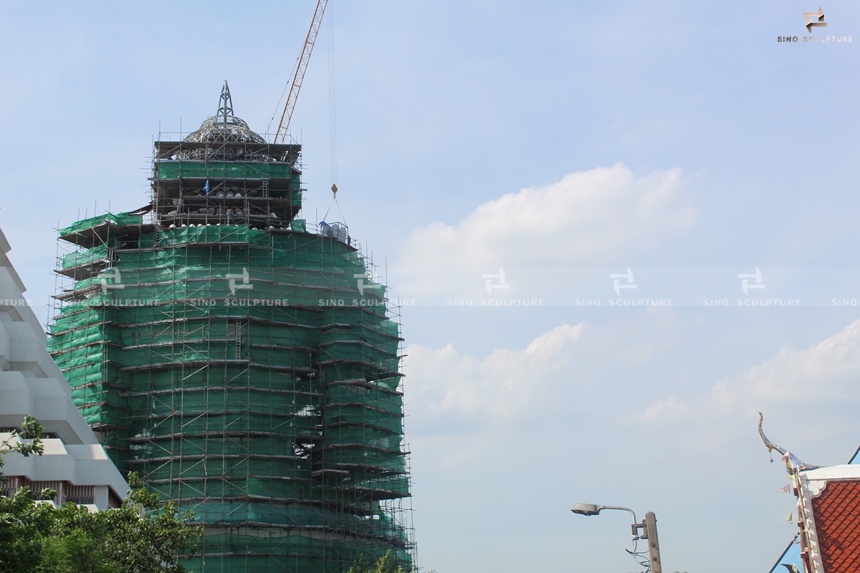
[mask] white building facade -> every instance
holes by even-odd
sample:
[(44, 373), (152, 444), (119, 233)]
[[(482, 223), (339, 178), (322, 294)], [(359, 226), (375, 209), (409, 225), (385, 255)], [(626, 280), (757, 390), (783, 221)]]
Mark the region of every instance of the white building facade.
[(60, 493), (55, 501), (59, 504), (69, 501), (88, 506), (93, 510), (103, 510), (119, 506), (128, 489), (128, 485), (72, 402), (70, 389), (62, 373), (46, 350), (46, 334), (23, 294), (26, 289), (7, 256), (11, 246), (0, 229), (0, 441), (9, 438), (11, 429), (20, 429), (26, 415), (33, 415), (45, 428), (44, 455), (25, 457), (15, 453), (5, 455), (3, 472), (9, 480), (0, 485), (3, 495), (11, 495), (21, 487), (28, 486), (37, 494), (44, 488), (51, 488)]

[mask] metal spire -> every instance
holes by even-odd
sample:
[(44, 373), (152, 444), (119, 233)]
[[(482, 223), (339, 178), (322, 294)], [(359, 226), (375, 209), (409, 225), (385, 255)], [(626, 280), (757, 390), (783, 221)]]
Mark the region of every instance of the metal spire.
[(232, 118), (234, 115), (232, 105), (232, 100), (227, 81), (225, 80), (220, 97), (217, 115), (220, 119), (222, 123), (228, 123), (228, 116)]

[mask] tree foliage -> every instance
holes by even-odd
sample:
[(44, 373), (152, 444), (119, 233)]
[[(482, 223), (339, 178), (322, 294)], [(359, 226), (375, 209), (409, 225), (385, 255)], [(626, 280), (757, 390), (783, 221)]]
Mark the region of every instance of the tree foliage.
[(347, 573), (410, 573), (400, 566), (396, 565), (391, 556), (391, 552), (389, 550), (386, 554), (378, 559), (374, 565), (364, 559), (363, 556), (354, 563)]
[[(180, 513), (173, 500), (160, 505), (157, 495), (148, 491), (136, 473), (131, 473), (128, 480), (131, 490), (120, 508), (92, 513), (85, 507), (69, 502), (58, 509), (53, 503), (37, 502), (35, 494), (27, 487), (20, 488), (11, 498), (0, 496), (0, 573), (26, 572), (41, 573), (179, 573), (186, 571), (178, 560), (194, 551), (202, 534), (202, 527), (192, 525), (193, 512)], [(33, 440), (28, 443), (10, 438), (0, 445), (0, 468), (3, 454), (16, 451), (24, 456), (43, 453), (38, 437), (43, 430), (33, 418), (28, 418), (19, 437)], [(54, 490), (42, 490), (40, 497), (44, 500), (58, 495)]]
[(41, 438), (44, 429), (33, 416), (25, 416), (21, 432), (14, 428), (10, 433), (11, 435), (0, 443), (0, 481), (5, 481), (2, 471), (4, 464), (3, 455), (11, 452), (15, 452), (27, 457), (31, 455), (42, 455), (44, 448)]
[(22, 488), (11, 498), (0, 497), (0, 572), (69, 573), (180, 573), (186, 571), (178, 560), (193, 551), (201, 535), (201, 528), (188, 523), (194, 519), (191, 512), (180, 514), (174, 502), (169, 501), (159, 509), (157, 495), (147, 491), (138, 477), (133, 472), (128, 479), (132, 489), (121, 508), (92, 513), (87, 508), (70, 502), (57, 509), (52, 504), (36, 503), (34, 493), (27, 487)]

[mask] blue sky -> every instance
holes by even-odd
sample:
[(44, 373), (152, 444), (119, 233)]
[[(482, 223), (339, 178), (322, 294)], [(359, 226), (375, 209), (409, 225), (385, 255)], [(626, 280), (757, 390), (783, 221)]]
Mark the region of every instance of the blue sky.
[[(420, 565), (445, 573), (544, 570), (598, 572), (629, 570), (627, 514), (575, 517), (567, 509), (575, 502), (625, 505), (658, 515), (665, 566), (683, 571), (768, 570), (795, 531), (785, 520), (794, 500), (774, 492), (786, 482), (756, 437), (756, 411), (763, 410), (769, 437), (813, 464), (845, 463), (860, 442), (856, 419), (860, 398), (860, 314), (857, 306), (832, 306), (831, 300), (860, 301), (858, 170), (860, 7), (846, 0), (823, 5), (828, 27), (806, 31), (802, 14), (819, 6), (797, 0), (742, 2), (401, 2), (332, 0), (303, 88), (293, 121), (293, 135), (304, 143), (306, 218), (314, 221), (330, 207), (330, 47), (334, 47), (339, 202), (353, 236), (366, 241), (395, 296), (415, 304), (403, 308), (408, 439), (412, 447), (415, 519)], [(151, 145), (161, 132), (190, 132), (215, 111), (222, 82), (229, 79), (236, 114), (264, 133), (305, 36), (314, 2), (223, 2), (169, 2), (0, 4), (2, 104), (7, 135), (0, 143), (0, 221), (39, 317), (54, 287), (55, 229), (96, 210), (129, 210), (147, 203)], [(613, 277), (630, 268), (637, 288), (615, 290)], [(758, 270), (762, 287), (743, 292), (741, 275)], [(611, 306), (639, 299), (673, 301), (673, 306)], [(488, 307), (502, 300), (543, 301), (543, 306)], [(852, 36), (852, 42), (807, 43), (809, 37)], [(747, 301), (777, 301), (774, 307), (737, 306)], [(704, 307), (705, 300), (727, 301), (728, 308)], [(798, 35), (798, 43), (776, 42), (785, 35)]]

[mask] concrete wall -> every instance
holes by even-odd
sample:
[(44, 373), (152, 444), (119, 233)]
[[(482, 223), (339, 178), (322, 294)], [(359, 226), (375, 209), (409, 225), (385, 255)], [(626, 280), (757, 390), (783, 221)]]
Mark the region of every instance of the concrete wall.
[(33, 482), (59, 482), (73, 486), (93, 486), (96, 492), (94, 505), (101, 509), (107, 509), (109, 498), (122, 499), (129, 488), (122, 476), (107, 456), (94, 434), (71, 401), (71, 392), (61, 372), (45, 349), (46, 334), (24, 296), (25, 287), (6, 254), (10, 249), (7, 239), (0, 229), (0, 440), (8, 438), (10, 428), (20, 428), (26, 415), (34, 415), (45, 428), (45, 432), (57, 437), (45, 440), (44, 456), (25, 458), (18, 454), (5, 455), (3, 473), (7, 476), (19, 476)]

